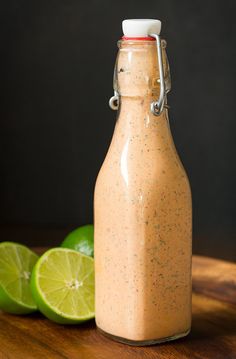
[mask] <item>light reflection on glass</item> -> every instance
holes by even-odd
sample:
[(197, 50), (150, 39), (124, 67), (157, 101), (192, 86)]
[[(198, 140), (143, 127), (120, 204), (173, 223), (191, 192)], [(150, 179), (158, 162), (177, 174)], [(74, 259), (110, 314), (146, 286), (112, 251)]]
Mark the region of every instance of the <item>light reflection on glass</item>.
[(127, 141), (122, 152), (121, 157), (121, 172), (127, 186), (128, 186), (128, 166), (127, 162), (128, 152), (128, 148), (129, 142), (127, 139)]

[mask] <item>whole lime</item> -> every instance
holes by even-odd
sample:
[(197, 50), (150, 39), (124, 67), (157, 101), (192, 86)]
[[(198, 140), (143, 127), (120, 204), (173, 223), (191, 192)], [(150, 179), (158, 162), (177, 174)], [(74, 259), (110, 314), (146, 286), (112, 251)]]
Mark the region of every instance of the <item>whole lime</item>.
[(88, 224), (80, 227), (74, 230), (68, 234), (64, 240), (61, 245), (61, 247), (75, 250), (89, 256), (93, 257), (94, 255), (94, 227), (92, 224)]

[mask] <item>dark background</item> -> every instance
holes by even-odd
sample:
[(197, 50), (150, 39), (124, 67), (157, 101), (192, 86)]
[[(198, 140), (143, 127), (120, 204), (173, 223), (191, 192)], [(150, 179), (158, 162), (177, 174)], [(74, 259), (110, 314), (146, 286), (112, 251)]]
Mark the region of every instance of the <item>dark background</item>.
[(202, 254), (236, 260), (236, 218), (235, 184), (236, 173), (235, 156), (236, 152), (235, 135), (236, 126), (235, 105), (235, 66), (236, 54), (235, 45), (236, 29), (235, 20), (236, 0), (198, 1), (155, 0), (151, 1), (67, 0), (1, 1), (1, 82), (0, 159), (1, 176), (0, 181), (0, 240), (13, 240), (35, 245), (55, 244), (59, 242), (69, 230), (79, 225), (92, 222), (93, 210), (93, 193), (96, 176), (106, 153), (112, 134), (116, 115), (108, 108), (108, 99), (113, 94), (112, 85), (113, 68), (117, 50), (116, 43), (121, 35), (121, 21), (125, 18), (157, 18), (162, 20), (162, 36), (168, 40), (168, 52), (172, 77), (172, 90), (169, 96), (171, 126), (176, 145), (190, 179), (193, 195), (194, 223), (194, 252)]

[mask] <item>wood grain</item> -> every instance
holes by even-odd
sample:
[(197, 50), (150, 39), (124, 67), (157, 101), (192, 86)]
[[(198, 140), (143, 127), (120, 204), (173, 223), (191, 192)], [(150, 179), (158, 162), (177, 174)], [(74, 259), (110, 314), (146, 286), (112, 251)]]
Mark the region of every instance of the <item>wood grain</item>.
[(236, 265), (232, 263), (221, 260), (218, 260), (211, 258), (195, 256), (193, 262), (193, 290), (214, 298), (227, 302), (231, 303), (236, 305)]
[(124, 359), (137, 358), (150, 359), (154, 358), (161, 359), (183, 359), (188, 358), (195, 359), (236, 359), (236, 264), (226, 262), (208, 258), (195, 256), (193, 260), (193, 316), (192, 331), (188, 337), (174, 342), (148, 347), (132, 347), (112, 341), (100, 334), (96, 329), (94, 321), (78, 326), (61, 326), (49, 321), (38, 313), (23, 317), (0, 313), (0, 359), (11, 359), (65, 358), (74, 359)]

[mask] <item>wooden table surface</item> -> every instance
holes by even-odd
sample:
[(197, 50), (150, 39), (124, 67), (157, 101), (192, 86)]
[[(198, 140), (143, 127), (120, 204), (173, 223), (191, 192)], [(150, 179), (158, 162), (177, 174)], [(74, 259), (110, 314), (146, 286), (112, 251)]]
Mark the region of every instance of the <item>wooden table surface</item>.
[(193, 315), (192, 330), (188, 337), (172, 342), (150, 347), (132, 347), (115, 342), (101, 335), (96, 329), (94, 321), (77, 326), (61, 326), (49, 321), (38, 313), (27, 316), (15, 316), (0, 312), (0, 358), (26, 359), (30, 358), (39, 359), (64, 358), (75, 359), (120, 359), (141, 358), (148, 359), (156, 358), (161, 359), (196, 358), (229, 359), (236, 358), (236, 264), (194, 255), (193, 260)]

